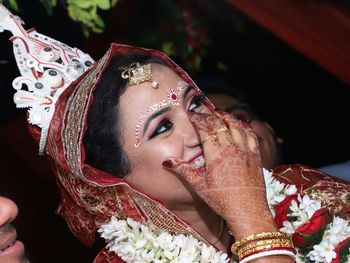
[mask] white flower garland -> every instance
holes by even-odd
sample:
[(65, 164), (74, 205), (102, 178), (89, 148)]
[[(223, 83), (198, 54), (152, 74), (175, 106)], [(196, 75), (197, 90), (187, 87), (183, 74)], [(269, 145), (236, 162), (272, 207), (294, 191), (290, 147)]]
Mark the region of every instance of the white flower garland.
[[(217, 263), (225, 263), (229, 262), (227, 254), (216, 250), (213, 246), (209, 246), (190, 235), (173, 235), (167, 232), (158, 233), (155, 229), (152, 229), (129, 218), (125, 220), (119, 220), (113, 216), (108, 223), (101, 226), (98, 231), (106, 241), (108, 250), (118, 255), (124, 262), (152, 262), (159, 263), (163, 262), (176, 263), (204, 262)], [(297, 263), (312, 262), (320, 263), (323, 262), (330, 263), (336, 256), (335, 249), (338, 244), (350, 236), (350, 226), (349, 222), (334, 215), (332, 222), (328, 224), (320, 243), (313, 246), (313, 249), (307, 255), (301, 254), (297, 248), (298, 252), (295, 259)], [(283, 227), (279, 230), (292, 235), (298, 227), (308, 222), (315, 212), (322, 208), (320, 201), (311, 199), (308, 195), (301, 196), (300, 193), (297, 197), (299, 204), (293, 200), (290, 205), (288, 215), (296, 219), (292, 222), (288, 221), (283, 221)], [(290, 185), (279, 182), (272, 176), (272, 172), (264, 169), (264, 176), (266, 187), (266, 193), (269, 206), (271, 212), (275, 217), (275, 207), (288, 196), (298, 193), (295, 185)], [(350, 250), (347, 261), (350, 262)]]
[[(310, 262), (321, 263), (329, 263), (336, 257), (336, 253), (334, 250), (339, 244), (341, 242), (350, 236), (350, 226), (349, 222), (337, 216), (333, 216), (333, 220), (327, 226), (320, 243), (313, 246), (313, 249), (306, 255), (301, 254), (297, 249), (296, 263)], [(301, 196), (299, 193), (297, 199), (298, 199), (299, 205), (295, 200), (291, 201), (288, 215), (297, 219), (294, 221), (283, 221), (283, 227), (279, 230), (292, 235), (298, 227), (308, 222), (315, 212), (322, 208), (320, 201), (311, 199), (308, 195)], [(271, 211), (275, 216), (275, 206), (285, 198), (290, 195), (296, 194), (297, 190), (295, 185), (287, 185), (276, 180), (272, 175), (272, 173), (264, 169), (264, 174), (267, 190), (266, 192), (269, 205)], [(350, 252), (349, 250), (348, 261), (346, 262), (350, 262)]]
[(218, 253), (215, 248), (207, 245), (190, 235), (172, 235), (167, 232), (163, 232), (159, 234), (155, 231), (150, 230), (148, 227), (129, 218), (125, 220), (119, 220), (113, 216), (107, 224), (101, 226), (98, 231), (107, 243), (107, 248), (118, 255), (124, 262), (153, 262), (157, 263), (164, 262), (179, 263), (202, 262), (225, 263), (229, 262), (228, 255), (220, 251)]

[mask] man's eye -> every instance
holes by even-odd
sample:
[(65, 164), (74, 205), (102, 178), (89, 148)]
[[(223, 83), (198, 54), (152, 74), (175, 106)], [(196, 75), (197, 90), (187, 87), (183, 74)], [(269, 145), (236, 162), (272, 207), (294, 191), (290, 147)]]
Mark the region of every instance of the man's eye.
[(151, 139), (162, 133), (169, 131), (173, 126), (173, 125), (174, 124), (167, 119), (163, 119), (157, 126), (153, 133), (150, 135), (149, 139)]
[(254, 119), (254, 115), (251, 114), (241, 109), (238, 109), (230, 112), (235, 118), (239, 120), (243, 120), (249, 123)]
[(191, 101), (188, 109), (189, 111), (193, 111), (198, 108), (202, 106), (203, 105), (202, 103), (206, 96), (204, 95), (206, 94), (202, 94), (200, 95), (194, 96)]

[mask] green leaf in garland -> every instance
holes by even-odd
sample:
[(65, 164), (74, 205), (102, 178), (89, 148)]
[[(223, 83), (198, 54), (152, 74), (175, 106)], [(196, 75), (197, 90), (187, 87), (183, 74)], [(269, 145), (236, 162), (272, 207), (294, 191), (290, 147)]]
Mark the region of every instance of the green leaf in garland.
[(299, 233), (298, 234), (306, 239), (312, 240), (311, 241), (308, 246), (303, 248), (299, 248), (302, 253), (306, 254), (312, 250), (313, 250), (313, 246), (320, 243), (322, 240), (324, 232), (329, 228), (329, 224), (333, 221), (330, 220), (326, 226), (322, 228), (321, 228), (315, 233), (311, 235), (310, 235)]
[(346, 263), (348, 262), (348, 258), (350, 253), (349, 254), (350, 242), (350, 238), (341, 248), (339, 252), (340, 256), (339, 263)]

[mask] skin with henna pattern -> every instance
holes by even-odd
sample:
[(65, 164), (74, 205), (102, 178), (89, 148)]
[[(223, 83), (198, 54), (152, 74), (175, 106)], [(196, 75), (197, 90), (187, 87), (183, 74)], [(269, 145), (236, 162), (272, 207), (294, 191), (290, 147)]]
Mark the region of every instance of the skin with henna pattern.
[[(259, 223), (270, 229), (275, 229), (272, 217), (269, 212), (265, 196), (265, 189), (256, 138), (250, 129), (246, 129), (242, 123), (236, 120), (231, 115), (226, 115), (222, 118), (213, 115), (203, 114), (189, 113), (190, 119), (195, 126), (200, 138), (205, 138), (214, 131), (227, 126), (231, 133), (218, 133), (218, 142), (206, 141), (204, 149), (204, 154), (206, 158), (207, 168), (205, 177), (198, 175), (198, 171), (189, 166), (185, 162), (175, 161), (174, 169), (180, 172), (195, 189), (201, 197), (215, 212), (223, 217), (228, 222), (239, 225), (242, 229), (242, 222)], [(239, 233), (234, 226), (230, 226), (231, 232), (237, 237), (246, 235), (249, 233)], [(268, 218), (266, 222), (262, 222), (262, 218)]]
[[(218, 133), (218, 142), (207, 140), (203, 146), (207, 166), (206, 175), (202, 176), (187, 163), (179, 159), (171, 160), (173, 165), (172, 169), (185, 178), (194, 188), (200, 196), (214, 211), (225, 219), (231, 232), (236, 239), (255, 233), (262, 231), (268, 231), (277, 230), (274, 221), (267, 204), (260, 157), (257, 140), (251, 128), (240, 121), (234, 119), (231, 115), (220, 112), (217, 112), (213, 115), (202, 113), (194, 113), (190, 112), (189, 117), (196, 129), (202, 141), (215, 131), (223, 127), (228, 127), (231, 133)], [(293, 262), (290, 258), (282, 257), (276, 257), (277, 262)], [(254, 262), (263, 262), (267, 259), (261, 258)], [(273, 262), (272, 257), (266, 262)]]

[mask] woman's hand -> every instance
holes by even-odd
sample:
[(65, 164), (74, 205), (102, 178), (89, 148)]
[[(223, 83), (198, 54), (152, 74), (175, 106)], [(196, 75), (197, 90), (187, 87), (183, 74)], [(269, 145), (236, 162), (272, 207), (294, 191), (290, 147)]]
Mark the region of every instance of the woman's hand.
[(206, 162), (206, 170), (205, 175), (202, 175), (188, 163), (181, 160), (170, 160), (172, 165), (171, 169), (185, 178), (193, 187), (199, 195), (214, 211), (225, 219), (231, 231), (235, 238), (239, 238), (256, 232), (274, 230), (276, 229), (273, 218), (270, 212), (267, 204), (259, 150), (257, 139), (253, 131), (248, 124), (236, 119), (227, 113), (217, 111), (213, 114), (205, 114), (190, 112), (189, 117), (195, 127), (202, 142), (204, 154)]

